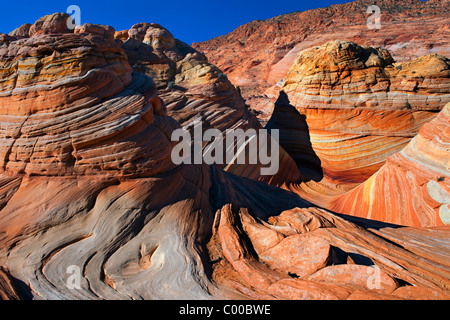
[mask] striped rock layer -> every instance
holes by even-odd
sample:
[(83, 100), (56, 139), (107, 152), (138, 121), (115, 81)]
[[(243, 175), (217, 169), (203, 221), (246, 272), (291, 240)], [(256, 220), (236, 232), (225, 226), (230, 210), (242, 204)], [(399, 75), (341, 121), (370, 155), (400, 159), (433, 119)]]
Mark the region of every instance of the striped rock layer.
[[(0, 49), (2, 80), (0, 84), (1, 140), (0, 162), (1, 172), (15, 174), (42, 175), (86, 175), (109, 172), (113, 175), (153, 174), (171, 168), (170, 155), (171, 142), (167, 140), (165, 130), (179, 126), (175, 123), (154, 116), (166, 114), (151, 79), (138, 74), (133, 74), (123, 50), (117, 45), (100, 36), (68, 34), (45, 35), (14, 41)], [(154, 149), (151, 142), (141, 140), (142, 130), (146, 130), (156, 141), (161, 140), (159, 149)], [(143, 151), (153, 154), (153, 159), (142, 158)], [(155, 121), (158, 125), (151, 126)]]
[[(210, 61), (226, 72), (233, 84), (240, 86), (243, 96), (251, 107), (259, 111), (258, 118), (265, 122), (269, 120), (273, 110), (273, 104), (277, 99), (279, 90), (299, 52), (335, 40), (348, 40), (363, 45), (386, 48), (390, 52), (396, 61), (409, 61), (430, 54), (439, 54), (449, 57), (450, 53), (449, 37), (450, 11), (447, 0), (379, 0), (375, 2), (371, 0), (358, 0), (300, 12), (287, 13), (265, 20), (256, 20), (240, 26), (231, 32), (204, 42), (192, 44), (195, 48), (205, 54)], [(374, 12), (368, 8), (373, 5), (380, 7), (380, 29), (369, 28), (371, 19), (375, 17)]]
[(157, 24), (149, 23), (140, 23), (127, 30), (116, 32), (116, 39), (123, 43), (122, 47), (127, 55), (130, 63), (134, 70), (145, 74), (153, 78), (160, 91), (161, 98), (166, 104), (169, 114), (173, 117), (184, 127), (192, 126), (193, 119), (200, 120), (204, 125), (205, 129), (212, 128), (222, 129), (232, 127), (247, 128), (257, 126), (257, 120), (247, 109), (243, 100), (236, 89), (228, 80), (221, 70), (208, 62), (205, 56), (181, 41), (174, 38), (168, 30)]
[(133, 72), (124, 51), (111, 38), (109, 29), (91, 24), (74, 32), (60, 33), (56, 30), (22, 39), (10, 38), (1, 45), (0, 102), (2, 168), (0, 172), (0, 298), (6, 299), (288, 299), (448, 299), (450, 291), (450, 267), (447, 261), (449, 229), (394, 228), (368, 220), (344, 219), (329, 211), (315, 207), (294, 193), (260, 182), (240, 177), (208, 165), (173, 165), (169, 156), (173, 145), (168, 137), (181, 126), (166, 113), (152, 79), (141, 73)]
[(366, 181), (354, 189), (345, 194), (334, 199), (330, 208), (337, 212), (343, 212), (357, 216), (404, 225), (423, 226), (438, 226), (450, 223), (450, 103), (448, 103), (435, 119), (423, 126), (416, 137), (401, 151), (388, 158), (385, 165)]
[[(368, 179), (383, 166), (388, 158), (401, 150), (416, 136), (423, 125), (431, 121), (450, 99), (450, 89), (448, 81), (450, 74), (450, 61), (445, 57), (438, 55), (424, 56), (410, 62), (394, 63), (390, 55), (386, 50), (378, 48), (362, 47), (352, 42), (344, 41), (334, 41), (321, 46), (308, 49), (300, 53), (286, 79), (279, 99), (275, 105), (274, 113), (265, 128), (280, 128), (280, 144), (292, 157), (296, 163), (305, 183), (288, 185), (288, 188), (296, 192), (306, 199), (327, 208), (335, 208), (331, 203), (333, 198), (354, 188)], [(397, 223), (401, 221), (407, 225), (424, 226), (440, 225), (439, 220), (425, 218), (428, 214), (416, 207), (416, 214), (424, 216), (422, 222), (408, 218), (404, 219), (397, 217), (402, 213), (383, 213), (385, 222)], [(448, 158), (448, 154), (440, 152), (443, 159)], [(346, 206), (346, 213), (354, 212)], [(367, 209), (364, 214), (356, 208), (360, 214), (367, 216)]]
[[(203, 132), (209, 129), (219, 130), (225, 136), (226, 129), (255, 130), (259, 138), (259, 132), (262, 128), (254, 114), (250, 112), (239, 92), (230, 82), (225, 74), (217, 67), (209, 63), (206, 57), (196, 50), (174, 37), (168, 30), (158, 24), (150, 23), (139, 23), (126, 30), (116, 32), (115, 37), (122, 46), (134, 70), (145, 74), (153, 78), (159, 90), (159, 95), (166, 107), (169, 115), (173, 118), (194, 137), (194, 128), (200, 124)], [(263, 180), (275, 185), (280, 185), (286, 182), (297, 181), (300, 175), (293, 160), (280, 146), (279, 158), (280, 170), (274, 175), (261, 175), (261, 168), (265, 166), (260, 161), (255, 165), (250, 166), (243, 164), (228, 164), (224, 161), (217, 165), (235, 174), (257, 180)], [(249, 141), (243, 151), (248, 159), (249, 155)], [(205, 151), (208, 143), (204, 142), (203, 147)], [(225, 148), (223, 154), (231, 150)]]
[(335, 41), (303, 51), (292, 66), (282, 89), (286, 94), (289, 101), (301, 115), (305, 115), (313, 148), (322, 163), (324, 175), (343, 182), (363, 182), (382, 166), (387, 157), (400, 150), (417, 134), (421, 126), (434, 118), (450, 99), (450, 59), (437, 55), (425, 56), (408, 63), (395, 64), (386, 50), (362, 47), (354, 43), (345, 41)]

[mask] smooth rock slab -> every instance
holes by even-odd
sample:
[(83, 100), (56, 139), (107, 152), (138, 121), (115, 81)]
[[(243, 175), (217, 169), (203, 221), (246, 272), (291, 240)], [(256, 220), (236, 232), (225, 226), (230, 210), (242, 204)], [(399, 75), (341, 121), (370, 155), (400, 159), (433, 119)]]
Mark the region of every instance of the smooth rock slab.
[(307, 280), (331, 283), (338, 285), (343, 285), (358, 286), (368, 290), (372, 290), (384, 294), (391, 294), (399, 285), (386, 273), (376, 266), (369, 266), (346, 264), (348, 265), (341, 265), (329, 266), (320, 270), (308, 278)]
[(261, 223), (258, 223), (248, 212), (248, 210), (242, 210), (241, 215), (241, 220), (244, 230), (247, 234), (252, 243), (253, 247), (258, 254), (262, 253), (266, 251), (280, 243), (284, 237), (282, 234), (272, 229)]
[(286, 237), (278, 244), (260, 255), (260, 260), (268, 265), (273, 269), (303, 278), (326, 266), (329, 259), (331, 248), (327, 241), (310, 233)]
[(447, 294), (441, 291), (428, 288), (421, 286), (406, 286), (396, 289), (391, 295), (410, 300), (450, 300), (450, 295)]

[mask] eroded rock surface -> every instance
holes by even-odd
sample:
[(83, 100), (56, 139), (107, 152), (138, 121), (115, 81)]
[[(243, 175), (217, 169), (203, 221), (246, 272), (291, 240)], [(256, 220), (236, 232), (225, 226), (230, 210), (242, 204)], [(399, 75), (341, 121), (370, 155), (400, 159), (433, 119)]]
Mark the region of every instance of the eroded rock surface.
[(363, 182), (384, 164), (387, 157), (400, 150), (419, 132), (420, 127), (434, 118), (450, 99), (450, 61), (445, 57), (437, 55), (425, 56), (408, 63), (394, 64), (388, 51), (377, 48), (364, 48), (352, 42), (342, 41), (335, 41), (301, 52), (289, 72), (282, 89), (286, 94), (288, 101), (305, 120), (312, 147), (320, 160), (324, 174), (338, 183), (353, 182)]
[[(282, 85), (290, 68), (300, 52), (306, 49), (336, 40), (346, 40), (373, 47), (382, 47), (390, 51), (395, 60), (401, 62), (413, 60), (422, 56), (432, 54), (439, 54), (449, 57), (449, 10), (448, 1), (442, 0), (421, 1), (417, 0), (384, 0), (375, 2), (364, 0), (359, 0), (306, 11), (285, 14), (266, 20), (253, 21), (239, 27), (228, 34), (200, 43), (194, 43), (193, 47), (204, 53), (210, 61), (224, 71), (235, 85), (240, 87), (244, 98), (251, 107), (261, 112), (258, 116), (264, 123), (269, 120), (273, 109), (273, 103), (277, 100), (279, 89)], [(375, 4), (379, 6), (381, 15), (381, 29), (368, 29), (367, 23), (373, 12), (367, 13), (368, 6)]]
[[(339, 212), (408, 226), (438, 226), (446, 223), (446, 214), (448, 181), (448, 144), (446, 138), (449, 125), (444, 107), (450, 101), (450, 89), (448, 82), (450, 75), (450, 63), (447, 57), (439, 55), (428, 55), (406, 63), (394, 63), (388, 51), (380, 48), (362, 47), (349, 41), (334, 41), (301, 52), (289, 72), (271, 118), (265, 128), (280, 130), (280, 144), (296, 163), (302, 177), (302, 183), (287, 184), (287, 187), (313, 203)], [(404, 170), (387, 173), (387, 167), (394, 168), (404, 167)], [(373, 181), (381, 191), (375, 191)], [(439, 198), (438, 203), (430, 195)], [(424, 186), (430, 181), (428, 188)]]
[[(126, 30), (115, 33), (115, 37), (125, 51), (134, 70), (145, 74), (153, 78), (159, 90), (159, 95), (166, 107), (169, 115), (175, 119), (183, 128), (189, 131), (193, 139), (195, 126), (201, 126), (203, 132), (209, 129), (217, 129), (224, 135), (227, 129), (255, 130), (258, 136), (262, 127), (254, 114), (250, 112), (238, 89), (232, 85), (225, 74), (217, 67), (208, 62), (207, 58), (201, 53), (174, 37), (168, 30), (158, 24), (150, 23), (139, 23)], [(217, 163), (218, 166), (236, 174), (253, 179), (266, 181), (276, 185), (296, 181), (301, 177), (293, 159), (279, 146), (279, 171), (275, 174), (262, 176), (260, 168), (264, 166), (259, 160), (256, 165), (248, 166), (239, 164)], [(243, 152), (249, 155), (248, 146)], [(202, 147), (206, 149), (208, 143), (204, 142)], [(227, 152), (225, 147), (223, 153)]]
[(423, 126), (419, 132), (404, 149), (388, 158), (385, 165), (365, 182), (347, 193), (334, 199), (331, 208), (335, 211), (403, 225), (416, 226), (436, 226), (450, 224), (449, 208), (450, 202), (449, 148), (450, 126), (450, 103), (448, 103), (435, 119)]
[[(169, 156), (174, 144), (170, 139), (171, 133), (182, 125), (168, 115), (154, 81), (146, 75), (133, 70), (120, 42), (114, 41), (108, 27), (88, 25), (67, 33), (36, 34), (20, 39), (12, 37), (2, 42), (0, 72), (0, 160), (0, 298), (43, 299), (211, 299), (215, 298), (302, 299), (380, 299), (425, 297), (447, 299), (450, 288), (450, 271), (447, 259), (449, 229), (405, 229), (388, 228), (363, 219), (356, 223), (313, 205), (292, 192), (223, 171), (213, 165), (174, 165)], [(357, 269), (359, 277), (351, 281), (346, 269)], [(337, 268), (336, 278), (323, 277), (330, 269)], [(157, 44), (164, 47), (172, 42), (167, 39)], [(371, 273), (379, 269), (378, 278)]]

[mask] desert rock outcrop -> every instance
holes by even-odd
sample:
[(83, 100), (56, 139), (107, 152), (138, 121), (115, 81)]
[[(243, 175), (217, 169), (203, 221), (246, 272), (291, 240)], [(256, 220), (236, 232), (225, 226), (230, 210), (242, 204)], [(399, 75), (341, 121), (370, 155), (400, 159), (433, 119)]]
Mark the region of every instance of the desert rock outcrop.
[[(173, 36), (168, 30), (158, 24), (150, 23), (140, 23), (133, 26), (127, 31), (115, 32), (115, 38), (120, 42), (129, 59), (130, 64), (135, 71), (143, 73), (153, 78), (159, 90), (159, 95), (166, 107), (169, 115), (194, 136), (194, 127), (200, 124), (203, 132), (209, 129), (216, 129), (223, 133), (228, 129), (241, 129), (245, 131), (251, 129), (258, 131), (262, 128), (255, 115), (250, 112), (239, 92), (230, 82), (227, 77), (220, 69), (208, 62), (205, 56)], [(261, 163), (251, 166), (236, 164), (226, 165), (224, 162), (218, 166), (239, 175), (257, 180), (263, 180), (276, 185), (299, 180), (300, 175), (291, 157), (280, 147), (279, 162), (281, 167), (277, 174), (266, 176), (260, 174)], [(208, 144), (203, 144), (204, 149)]]
[[(238, 299), (247, 298), (272, 299), (390, 299), (423, 297), (448, 299), (450, 287), (450, 270), (446, 257), (450, 246), (444, 241), (450, 233), (447, 227), (436, 230), (408, 228), (398, 229), (364, 219), (351, 221), (326, 210), (315, 207), (295, 193), (226, 172), (213, 165), (174, 165), (170, 158), (172, 131), (182, 126), (168, 114), (151, 77), (131, 69), (127, 55), (118, 42), (111, 40), (109, 28), (91, 25), (66, 33), (35, 34), (30, 38), (4, 40), (0, 49), (0, 130), (0, 265), (0, 297), (28, 299)], [(303, 245), (289, 250), (297, 256), (290, 262), (283, 249), (293, 243)], [(357, 277), (352, 281), (348, 270), (357, 270)], [(336, 269), (336, 278), (329, 278), (330, 269)], [(421, 241), (408, 241), (420, 237)]]
[[(269, 129), (280, 128), (280, 144), (295, 161), (303, 178), (303, 184), (292, 184), (287, 187), (313, 203), (334, 210), (338, 208), (330, 203), (337, 197), (356, 187), (370, 178), (385, 164), (387, 159), (403, 149), (418, 134), (421, 127), (432, 121), (450, 99), (450, 88), (448, 82), (450, 75), (450, 62), (446, 57), (439, 55), (424, 56), (409, 62), (395, 63), (388, 51), (380, 48), (362, 47), (349, 41), (334, 41), (301, 52), (289, 72), (271, 118), (265, 127)], [(431, 226), (440, 225), (439, 219), (432, 218), (426, 223), (425, 212), (421, 223), (406, 214), (400, 219), (401, 211), (392, 212), (386, 207), (380, 217), (381, 221), (417, 226)], [(371, 216), (368, 206), (365, 211), (347, 206), (347, 213), (358, 211), (358, 215)], [(448, 149), (444, 142), (437, 158), (448, 159)], [(407, 191), (403, 198), (414, 197)], [(433, 176), (437, 173), (430, 169), (429, 175)], [(390, 190), (398, 195), (400, 189)], [(423, 210), (415, 207), (415, 214)], [(447, 131), (445, 123), (440, 130)], [(446, 171), (444, 164), (440, 171)], [(339, 212), (345, 213), (342, 207)]]
[[(399, 62), (412, 60), (428, 54), (439, 54), (449, 57), (449, 7), (447, 0), (387, 0), (375, 1), (359, 0), (301, 12), (297, 12), (281, 15), (264, 21), (260, 20), (254, 21), (241, 26), (228, 34), (200, 43), (194, 43), (193, 47), (205, 54), (211, 62), (224, 71), (235, 85), (240, 87), (243, 96), (251, 107), (262, 112), (258, 117), (264, 122), (269, 119), (280, 88), (292, 64), (300, 51), (335, 40), (346, 40), (373, 47), (382, 47), (390, 51), (394, 59)], [(369, 29), (366, 24), (373, 13), (367, 13), (369, 5), (379, 5), (381, 16), (381, 29)]]
[(339, 182), (363, 182), (383, 164), (387, 157), (400, 150), (417, 134), (421, 126), (433, 119), (450, 99), (450, 61), (445, 57), (437, 55), (425, 56), (408, 63), (394, 64), (388, 51), (378, 48), (364, 48), (352, 42), (342, 41), (335, 41), (301, 52), (289, 72), (282, 88), (291, 104), (305, 118), (311, 138), (312, 147), (321, 161), (324, 174)]
[(418, 134), (404, 149), (388, 158), (385, 165), (365, 182), (347, 193), (334, 199), (330, 208), (335, 211), (377, 220), (385, 221), (402, 225), (419, 226), (437, 226), (450, 224), (450, 177), (449, 173), (450, 169), (449, 155), (450, 151), (450, 103), (448, 103), (435, 119), (423, 126)]

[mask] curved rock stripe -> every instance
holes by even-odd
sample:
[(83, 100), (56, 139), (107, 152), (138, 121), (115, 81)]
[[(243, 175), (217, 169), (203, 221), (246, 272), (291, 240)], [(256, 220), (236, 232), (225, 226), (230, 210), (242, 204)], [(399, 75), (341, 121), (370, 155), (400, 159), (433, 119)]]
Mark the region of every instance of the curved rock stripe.
[(450, 102), (444, 108), (435, 119), (423, 126), (416, 137), (401, 151), (388, 158), (384, 166), (364, 183), (345, 194), (334, 199), (331, 207), (334, 211), (403, 225), (428, 227), (449, 224), (447, 209), (450, 202), (450, 177), (449, 173), (450, 165), (449, 159), (450, 149)]
[[(293, 192), (226, 172), (212, 165), (175, 165), (170, 161), (171, 133), (181, 125), (168, 115), (151, 78), (130, 68), (127, 57), (119, 46), (110, 39), (110, 29), (99, 26), (85, 26), (84, 32), (37, 34), (30, 38), (10, 40), (7, 45), (19, 50), (12, 54), (1, 51), (9, 59), (2, 60), (3, 66), (19, 58), (22, 43), (24, 52), (35, 46), (35, 60), (43, 61), (60, 53), (68, 59), (80, 49), (90, 52), (85, 60), (79, 57), (54, 74), (47, 83), (35, 67), (30, 68), (37, 75), (26, 79), (17, 87), (9, 80), (21, 72), (2, 73), (0, 83), (4, 84), (0, 98), (2, 125), (0, 139), (3, 168), (0, 173), (0, 292), (1, 298), (42, 299), (240, 299), (244, 298), (311, 299), (347, 299), (360, 295), (397, 299), (399, 295), (381, 295), (370, 289), (362, 289), (358, 282), (342, 284), (309, 280), (285, 273), (302, 268), (302, 256), (295, 256), (290, 267), (287, 255), (271, 258), (282, 260), (288, 269), (281, 272), (269, 267), (258, 254), (299, 238), (318, 241), (300, 241), (303, 246), (288, 248), (311, 257), (317, 244), (324, 248), (320, 261), (307, 274), (326, 268), (330, 263), (351, 264), (369, 260), (389, 276), (400, 280), (401, 284), (427, 288), (422, 292), (447, 292), (450, 288), (450, 272), (446, 261), (448, 229), (442, 229), (439, 233), (412, 228), (407, 230), (386, 228), (363, 219), (356, 224), (329, 211), (316, 207)], [(55, 88), (66, 93), (34, 107), (28, 93), (44, 97)], [(170, 37), (162, 31), (148, 36), (148, 41), (159, 48), (171, 45)], [(81, 80), (80, 70), (115, 86), (97, 87)], [(259, 235), (271, 234), (274, 240), (266, 243), (253, 239)], [(102, 59), (105, 55), (114, 57), (117, 70)], [(12, 95), (24, 97), (22, 105), (15, 104)], [(58, 51), (53, 48), (50, 43), (59, 43)], [(433, 197), (442, 198), (440, 188)], [(71, 89), (79, 94), (71, 95)]]

